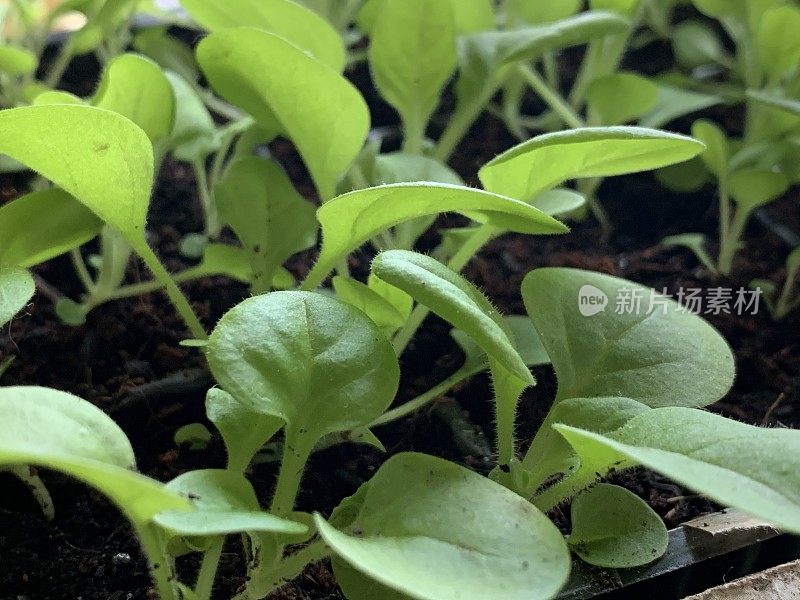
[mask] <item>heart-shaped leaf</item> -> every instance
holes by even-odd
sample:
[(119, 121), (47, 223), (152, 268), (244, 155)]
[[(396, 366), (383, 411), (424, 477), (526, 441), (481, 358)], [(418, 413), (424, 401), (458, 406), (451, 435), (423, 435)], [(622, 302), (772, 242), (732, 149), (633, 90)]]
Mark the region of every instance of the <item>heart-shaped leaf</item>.
[(493, 192), (517, 198), (530, 199), (540, 192), (571, 179), (591, 177), (604, 177), (649, 170), (688, 160), (703, 151), (704, 145), (691, 138), (667, 132), (635, 127), (611, 127), (607, 128), (582, 128), (542, 135), (520, 144), (498, 156), (480, 169), (479, 176), (485, 188)]
[(27, 270), (13, 266), (0, 265), (0, 328), (9, 322), (28, 302), (33, 297), (35, 290), (35, 284), (33, 278)]
[(301, 435), (313, 444), (325, 434), (367, 425), (384, 411), (394, 398), (399, 378), (398, 363), (391, 345), (373, 323), (359, 309), (320, 294), (304, 292), (274, 292), (245, 300), (223, 316), (211, 336), (207, 349), (209, 366), (219, 384), (246, 407), (257, 412), (279, 418), (286, 423), (287, 435)]
[(404, 291), (438, 315), (471, 337), (488, 355), (496, 360), (519, 379), (530, 385), (534, 382), (532, 375), (515, 348), (501, 316), (485, 296), (474, 286), (461, 276), (429, 256), (404, 250), (393, 250), (380, 253), (372, 262), (372, 271), (382, 280)]
[(705, 406), (720, 399), (731, 386), (734, 373), (734, 361), (730, 350), (724, 340), (710, 325), (675, 302), (646, 287), (610, 276), (580, 270), (546, 268), (533, 271), (526, 276), (522, 286), (522, 293), (526, 308), (553, 363), (558, 380), (558, 398), (615, 396), (632, 398), (651, 406)]
[(509, 230), (522, 233), (560, 233), (568, 229), (560, 222), (525, 203), (473, 188), (426, 182), (382, 186), (353, 191), (324, 204), (317, 212), (317, 218), (322, 227), (322, 248), (317, 262), (303, 284), (303, 289), (313, 289), (321, 283), (339, 259), (359, 247), (376, 234), (405, 221), (423, 216), (455, 211), (474, 216), (479, 215), (490, 223)]
[(277, 121), (288, 137), (293, 141), (307, 166), (323, 201), (334, 197), (337, 181), (360, 151), (369, 128), (370, 118), (368, 109), (358, 90), (336, 71), (280, 37), (261, 30), (243, 27), (222, 30), (208, 36), (197, 47), (198, 62), (213, 88), (227, 100), (246, 111), (269, 129)]
[(345, 62), (345, 50), (340, 35), (321, 17), (301, 4), (288, 0), (181, 0), (181, 4), (195, 21), (211, 32), (238, 27), (252, 27), (267, 31), (281, 37), (337, 71), (341, 71)]
[(572, 531), (568, 539), (569, 547), (585, 561), (593, 565), (610, 568), (629, 568), (649, 563), (663, 555), (668, 545), (668, 532), (661, 517), (643, 500), (631, 492), (621, 487), (600, 483), (577, 495), (571, 506)]
[(797, 459), (800, 454), (800, 433), (787, 429), (767, 429), (744, 424), (704, 411), (679, 407), (669, 407), (647, 411), (635, 417), (617, 431), (604, 435), (564, 425), (554, 426), (569, 442), (582, 458), (604, 455), (606, 464), (644, 465), (726, 506), (732, 506), (793, 532), (800, 532), (800, 466)]
[(427, 455), (406, 453), (392, 457), (365, 486), (346, 518), (340, 515), (335, 527), (317, 515), (315, 521), (320, 534), (339, 557), (366, 576), (412, 598), (428, 600), (482, 600), (489, 598), (500, 600), (526, 600), (550, 598), (563, 586), (569, 571), (569, 558), (563, 538), (549, 519), (521, 497), (463, 467)]

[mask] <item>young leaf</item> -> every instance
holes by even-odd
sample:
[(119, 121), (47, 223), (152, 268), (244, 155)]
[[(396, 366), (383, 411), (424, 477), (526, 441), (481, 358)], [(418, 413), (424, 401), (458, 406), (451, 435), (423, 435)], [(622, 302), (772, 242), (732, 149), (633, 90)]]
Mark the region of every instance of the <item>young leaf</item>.
[(522, 283), (522, 293), (526, 308), (552, 361), (558, 380), (558, 398), (616, 396), (631, 398), (651, 406), (705, 406), (720, 399), (731, 386), (734, 374), (734, 361), (730, 350), (722, 337), (702, 319), (683, 309), (675, 302), (643, 286), (607, 275), (572, 269), (543, 268), (530, 272)]
[(780, 81), (782, 77), (795, 68), (800, 60), (800, 9), (796, 6), (776, 6), (765, 11), (761, 17), (758, 28), (756, 39), (758, 50), (757, 56), (766, 75), (771, 82)]
[(525, 203), (473, 188), (425, 182), (374, 187), (350, 192), (324, 204), (317, 212), (317, 218), (322, 227), (322, 248), (317, 262), (303, 285), (305, 290), (318, 286), (340, 258), (359, 247), (376, 234), (407, 220), (440, 213), (455, 211), (473, 217), (478, 216), (502, 228), (521, 233), (559, 233), (568, 230), (563, 224)]
[(480, 291), (462, 277), (431, 257), (404, 250), (393, 250), (380, 253), (372, 262), (372, 271), (382, 280), (401, 289), (457, 328), (466, 333), (488, 354), (519, 379), (533, 385), (532, 375), (514, 347), (505, 328), (505, 324), (498, 312)]
[(170, 83), (159, 66), (150, 59), (134, 54), (123, 54), (111, 61), (104, 71), (99, 88), (92, 102), (94, 106), (118, 113), (130, 119), (144, 131), (154, 146), (166, 139), (171, 132), (175, 110), (175, 100)]
[(173, 73), (186, 80), (194, 82), (198, 80), (200, 75), (198, 67), (195, 60), (193, 51), (185, 44), (169, 34), (169, 25), (157, 26), (153, 25), (142, 29), (133, 36), (132, 46), (136, 51), (152, 59), (164, 69), (166, 74)]
[(35, 293), (35, 284), (33, 278), (27, 270), (17, 267), (0, 264), (0, 327), (2, 327), (12, 319), (25, 306)]
[(30, 193), (0, 207), (0, 240), (4, 240), (0, 249), (0, 264), (16, 265), (24, 267), (30, 267), (48, 260), (79, 246), (95, 237), (102, 228), (102, 221), (91, 211), (61, 189), (53, 189)]
[(571, 179), (590, 177), (604, 177), (649, 170), (690, 159), (700, 153), (704, 147), (700, 142), (682, 135), (636, 127), (612, 127), (608, 128), (584, 128), (542, 135), (520, 144), (498, 156), (481, 168), (479, 176), (485, 188), (492, 192), (517, 198), (530, 199), (540, 192)]
[(727, 137), (722, 129), (712, 122), (705, 120), (698, 120), (693, 123), (692, 128), (692, 135), (705, 144), (706, 148), (700, 157), (709, 169), (718, 179), (723, 180), (727, 179), (730, 159), (730, 151)]
[(791, 98), (786, 98), (765, 92), (748, 90), (747, 95), (749, 98), (766, 105), (783, 110), (795, 116), (800, 116), (800, 100), (796, 100)]
[(316, 515), (315, 522), (322, 537), (340, 558), (369, 578), (410, 597), (429, 600), (482, 600), (489, 598), (500, 600), (550, 598), (563, 586), (569, 571), (569, 557), (562, 537), (550, 520), (519, 496), (467, 469), (440, 459), (420, 454), (406, 453), (392, 457), (365, 486), (347, 518), (337, 518), (335, 527)]
[(288, 177), (277, 163), (253, 157), (236, 160), (229, 168), (224, 178), (215, 189), (215, 200), (220, 214), (232, 228), (248, 253), (252, 267), (256, 293), (269, 290), (274, 272), (290, 256), (316, 244), (318, 226), (315, 216), (316, 208), (298, 194)]
[(119, 233), (142, 258), (154, 275), (166, 288), (168, 295), (196, 337), (205, 337), (205, 331), (188, 303), (146, 242), (144, 230), (154, 170), (153, 150), (146, 133), (125, 117), (103, 109), (79, 105), (44, 105), (0, 111), (0, 127), (6, 134), (0, 141), (0, 151), (38, 172), (68, 192)]
[(605, 435), (563, 425), (554, 426), (573, 446), (582, 457), (606, 454), (612, 459), (608, 464), (619, 461), (629, 464), (640, 464), (657, 471), (681, 484), (726, 506), (733, 506), (791, 532), (800, 532), (800, 471), (796, 458), (800, 453), (800, 436), (797, 431), (786, 429), (765, 429), (733, 421), (708, 412), (678, 407), (671, 407), (647, 411), (632, 419), (618, 431)]
[(454, 185), (465, 185), (460, 176), (447, 166), (432, 157), (395, 152), (381, 154), (375, 157), (371, 180), (374, 185), (378, 185), (420, 181), (429, 181)]
[(586, 96), (588, 106), (594, 120), (603, 125), (620, 125), (640, 118), (657, 104), (659, 92), (658, 87), (649, 79), (633, 73), (615, 73), (594, 80), (587, 89)]
[(276, 119), (289, 138), (293, 141), (307, 166), (323, 200), (333, 198), (337, 181), (360, 151), (369, 128), (369, 111), (358, 90), (337, 72), (276, 35), (252, 28), (235, 28), (222, 30), (207, 37), (197, 47), (198, 62), (213, 88), (229, 101), (247, 112), (263, 125), (271, 127)]
[(642, 0), (590, 0), (589, 4), (592, 10), (607, 10), (617, 12), (629, 16), (633, 16)]
[(783, 195), (789, 187), (789, 182), (784, 174), (771, 171), (752, 169), (742, 169), (730, 174), (730, 194), (741, 208), (749, 212)]
[(165, 74), (170, 83), (175, 99), (176, 111), (172, 130), (169, 142), (169, 148), (177, 160), (193, 163), (203, 159), (219, 147), (219, 138), (214, 121), (202, 101), (186, 80), (174, 72), (166, 71)]
[(411, 144), (409, 151), (420, 155), (426, 127), (431, 114), (438, 104), (441, 90), (450, 77), (456, 66), (456, 39), (454, 18), (450, 0), (383, 0), (381, 10), (370, 35), (369, 60), (375, 82), (382, 96), (399, 112), (404, 125), (407, 144)]
[(232, 471), (243, 472), (257, 451), (279, 431), (283, 424), (281, 419), (255, 411), (223, 390), (215, 387), (208, 391), (206, 397), (206, 414), (221, 434), (227, 450), (228, 457), (227, 468)]
[(391, 345), (372, 322), (359, 309), (320, 294), (305, 292), (274, 292), (245, 300), (223, 316), (211, 336), (207, 349), (209, 366), (219, 384), (246, 407), (254, 411), (279, 418), (287, 424), (287, 433), (301, 433), (313, 442), (328, 433), (348, 430), (367, 425), (384, 411), (392, 401), (398, 384), (399, 368)]
[(30, 51), (25, 49), (3, 44), (0, 44), (0, 72), (12, 76), (19, 76), (33, 73), (38, 65), (38, 60), (36, 55)]
[(683, 66), (689, 69), (693, 69), (708, 64), (729, 62), (722, 40), (716, 30), (708, 24), (699, 20), (686, 20), (675, 26), (672, 33), (672, 46), (677, 61)]
[(571, 509), (572, 530), (568, 540), (569, 547), (585, 561), (593, 565), (610, 568), (629, 568), (647, 564), (663, 555), (668, 546), (668, 532), (661, 517), (643, 500), (631, 492), (618, 486), (601, 483), (579, 494), (572, 502)]
[(288, 0), (181, 0), (181, 4), (195, 21), (211, 32), (240, 27), (253, 27), (275, 34), (335, 70), (341, 72), (345, 62), (345, 50), (340, 35), (320, 16), (298, 3)]
[(174, 535), (193, 536), (214, 536), (253, 531), (295, 535), (303, 534), (308, 529), (305, 525), (277, 517), (261, 510), (252, 486), (241, 474), (228, 470), (205, 469), (187, 472), (168, 483), (166, 488), (191, 501), (196, 510), (180, 511), (169, 510), (155, 514), (154, 522)]
[(504, 4), (507, 16), (511, 24), (526, 23), (532, 25), (556, 21), (570, 17), (578, 13), (582, 9), (582, 0), (562, 0), (558, 2), (531, 2), (527, 0), (507, 0)]
[(680, 117), (720, 104), (724, 103), (725, 99), (719, 95), (697, 92), (672, 86), (665, 83), (657, 84), (658, 92), (658, 98), (654, 107), (645, 115), (639, 119), (639, 126), (649, 128), (660, 128)]
[(388, 337), (405, 324), (407, 316), (402, 314), (395, 306), (378, 293), (366, 285), (356, 280), (335, 275), (332, 282), (337, 298), (359, 309), (371, 319)]
[(2, 417), (4, 433), (0, 441), (0, 465), (30, 464), (60, 471), (97, 489), (112, 500), (136, 524), (146, 523), (158, 512), (171, 509), (184, 510), (189, 508), (188, 502), (155, 481), (134, 472), (135, 462), (133, 451), (124, 433), (108, 416), (88, 402), (65, 392), (39, 387), (0, 387), (0, 413)]
[(562, 188), (548, 190), (537, 195), (530, 201), (531, 205), (548, 215), (557, 216), (564, 215), (580, 208), (585, 205), (586, 201), (585, 197), (574, 191)]

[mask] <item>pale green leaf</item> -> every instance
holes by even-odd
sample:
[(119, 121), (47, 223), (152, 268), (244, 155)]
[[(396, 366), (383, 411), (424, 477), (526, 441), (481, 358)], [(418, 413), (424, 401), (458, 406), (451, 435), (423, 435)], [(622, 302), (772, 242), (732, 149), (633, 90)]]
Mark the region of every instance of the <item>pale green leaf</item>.
[(640, 126), (650, 128), (660, 128), (680, 117), (723, 103), (724, 99), (722, 96), (697, 92), (686, 89), (682, 89), (663, 83), (658, 83), (658, 98), (654, 107), (638, 121)]
[(33, 278), (27, 270), (12, 266), (0, 265), (0, 328), (9, 322), (19, 311), (23, 309), (33, 296), (35, 291), (35, 284)]
[(603, 177), (650, 170), (690, 159), (703, 151), (703, 144), (685, 136), (656, 130), (634, 127), (610, 127), (606, 128), (584, 128), (541, 135), (516, 146), (500, 155), (482, 167), (479, 176), (485, 188), (493, 192), (517, 198), (530, 199), (545, 190), (572, 178)]
[(764, 72), (771, 81), (778, 81), (796, 67), (800, 59), (800, 8), (795, 5), (786, 5), (772, 8), (765, 11), (761, 17), (756, 38), (758, 50), (758, 58)]
[(593, 565), (610, 568), (630, 568), (646, 564), (662, 556), (667, 549), (668, 533), (663, 521), (646, 502), (628, 490), (617, 486), (601, 483), (579, 494), (572, 502), (571, 511), (572, 530), (568, 540), (569, 547), (585, 561)]
[(203, 159), (219, 147), (219, 138), (215, 124), (208, 110), (187, 81), (179, 75), (171, 71), (166, 71), (165, 74), (170, 83), (175, 99), (176, 109), (174, 122), (169, 143), (169, 147), (176, 159), (188, 162), (194, 162)]
[(533, 384), (532, 375), (516, 350), (505, 328), (505, 323), (499, 313), (479, 290), (461, 276), (434, 259), (425, 255), (403, 250), (390, 250), (379, 254), (372, 262), (372, 272), (381, 279), (401, 289), (457, 328), (466, 333), (488, 354), (519, 379), (528, 384)]
[(788, 179), (784, 174), (771, 171), (752, 169), (742, 169), (731, 174), (729, 184), (730, 195), (743, 210), (751, 211), (783, 195), (789, 187)]
[(88, 402), (65, 392), (39, 387), (0, 387), (0, 412), (3, 424), (3, 435), (0, 441), (0, 465), (34, 465), (60, 471), (97, 489), (110, 498), (133, 521), (139, 524), (147, 523), (158, 511), (173, 509), (184, 510), (189, 508), (188, 502), (167, 489), (160, 483), (134, 472), (135, 462), (133, 451), (125, 434), (108, 416)]
[(463, 467), (426, 455), (407, 453), (393, 457), (385, 463), (368, 484), (352, 508), (348, 519), (339, 519), (336, 529), (317, 515), (316, 524), (323, 538), (343, 561), (379, 583), (417, 600), (486, 600), (533, 600), (553, 597), (565, 582), (569, 571), (569, 558), (563, 538), (549, 519), (521, 497)]
[(388, 336), (404, 325), (406, 318), (395, 306), (378, 293), (366, 285), (356, 280), (335, 275), (332, 282), (337, 298), (359, 309), (365, 314)]
[(99, 233), (102, 227), (102, 221), (92, 212), (61, 189), (50, 189), (25, 195), (0, 207), (0, 264), (17, 265), (24, 267), (30, 267), (39, 264), (75, 248), (92, 239)]
[(424, 138), (424, 131), (431, 114), (438, 104), (441, 91), (455, 69), (456, 61), (455, 24), (450, 0), (383, 0), (381, 10), (370, 34), (369, 61), (373, 78), (382, 96), (399, 111), (407, 136)]
[(290, 0), (180, 0), (183, 6), (194, 20), (211, 32), (240, 27), (253, 27), (275, 34), (334, 69), (341, 72), (345, 62), (345, 52), (341, 36), (325, 20), (314, 12), (299, 4)]
[(619, 72), (594, 80), (587, 89), (586, 96), (588, 106), (594, 120), (603, 125), (619, 125), (636, 120), (644, 115), (658, 103), (659, 89), (651, 80), (639, 75), (632, 73)]
[(712, 173), (718, 178), (723, 179), (727, 178), (730, 159), (730, 150), (727, 137), (722, 129), (713, 122), (705, 120), (697, 120), (692, 126), (692, 135), (705, 144), (706, 148), (700, 157)]
[(405, 221), (423, 216), (455, 211), (474, 216), (480, 213), (489, 223), (520, 233), (559, 233), (568, 230), (563, 224), (529, 205), (506, 197), (472, 188), (427, 182), (388, 185), (358, 190), (340, 196), (320, 207), (316, 216), (322, 227), (322, 249), (313, 270), (304, 283), (304, 287), (316, 287), (330, 271), (340, 258), (359, 247), (376, 234)]
[(547, 23), (571, 17), (580, 11), (583, 4), (582, 0), (561, 0), (557, 2), (532, 2), (528, 0), (505, 0), (504, 5), (508, 19), (511, 24), (524, 23), (533, 25), (541, 23)]
[(11, 76), (16, 76), (30, 74), (34, 72), (38, 64), (37, 55), (26, 49), (8, 45), (0, 44), (0, 71)]
[(369, 128), (370, 118), (368, 109), (358, 90), (337, 72), (276, 35), (252, 28), (235, 28), (222, 30), (207, 37), (197, 47), (197, 59), (212, 87), (227, 100), (243, 109), (268, 128), (277, 120), (288, 137), (293, 141), (307, 166), (323, 200), (333, 198), (337, 181), (360, 151)]
[(768, 521), (783, 529), (800, 533), (800, 466), (796, 463), (800, 452), (800, 435), (794, 430), (761, 428), (733, 421), (711, 413), (693, 409), (671, 407), (648, 411), (632, 419), (620, 429), (606, 436), (567, 426), (556, 425), (557, 430), (572, 444), (582, 457), (608, 452), (619, 460), (641, 464), (659, 472), (677, 482), (726, 506), (731, 506)]

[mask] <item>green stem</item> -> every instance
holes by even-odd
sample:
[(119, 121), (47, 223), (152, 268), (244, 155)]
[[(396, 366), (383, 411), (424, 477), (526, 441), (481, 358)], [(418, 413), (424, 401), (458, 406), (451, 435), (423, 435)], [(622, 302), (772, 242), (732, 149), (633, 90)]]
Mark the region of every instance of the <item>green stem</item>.
[(464, 103), (459, 103), (446, 128), (438, 142), (434, 155), (440, 162), (444, 163), (448, 161), (456, 147), (466, 134), (500, 85), (496, 85), (485, 91), (482, 95), (475, 96), (471, 101)]
[(731, 210), (730, 201), (727, 189), (727, 182), (722, 178), (719, 183), (719, 205), (720, 225), (719, 223), (720, 248), (727, 247), (730, 234), (731, 220)]
[(318, 540), (285, 558), (269, 573), (272, 580), (271, 586), (265, 593), (271, 592), (279, 588), (299, 575), (307, 565), (331, 556), (331, 552), (322, 540)]
[(719, 272), (727, 276), (731, 273), (734, 259), (751, 212), (740, 208), (735, 211), (728, 234), (724, 245), (721, 244), (718, 259)]
[(212, 192), (209, 186), (209, 181), (204, 160), (194, 160), (192, 164), (198, 191), (205, 219), (205, 233), (210, 238), (217, 238), (221, 230), (221, 225), (218, 212), (216, 208)]
[(543, 80), (541, 76), (528, 65), (523, 63), (519, 65), (518, 71), (523, 78), (533, 90), (562, 120), (569, 128), (580, 128), (586, 125), (577, 113), (564, 99), (557, 91), (553, 89)]
[(161, 534), (154, 525), (149, 524), (139, 525), (134, 522), (139, 539), (148, 564), (149, 569), (156, 588), (159, 600), (176, 600), (180, 597), (173, 584), (175, 577), (172, 562), (165, 551), (165, 545)]
[(87, 293), (91, 294), (95, 286), (94, 281), (89, 272), (84, 261), (79, 249), (77, 248), (70, 251), (70, 256), (77, 275)]
[(210, 547), (206, 552), (203, 558), (196, 582), (194, 592), (197, 600), (210, 600), (217, 571), (225, 539), (222, 535), (213, 541)]
[(62, 45), (56, 58), (52, 64), (51, 68), (44, 80), (46, 85), (51, 88), (56, 88), (74, 55), (74, 44), (71, 39)]
[(425, 136), (425, 121), (415, 114), (414, 118), (404, 121), (404, 138), (402, 148), (404, 153), (416, 155), (422, 155)]
[(310, 436), (294, 434), (292, 428), (286, 427), (285, 432), (284, 451), (270, 511), (274, 515), (285, 518), (293, 511), (295, 502), (304, 468), (313, 448), (313, 443), (309, 445), (305, 443)]
[(367, 426), (371, 428), (384, 425), (404, 417), (420, 409), (440, 397), (445, 393), (466, 379), (480, 372), (483, 369), (468, 368), (462, 367), (444, 380), (426, 392), (407, 402), (393, 409), (386, 412)]
[(156, 279), (160, 281), (168, 297), (186, 324), (193, 336), (197, 339), (205, 340), (208, 336), (202, 324), (190, 305), (188, 300), (149, 246), (143, 241), (137, 251), (140, 257)]

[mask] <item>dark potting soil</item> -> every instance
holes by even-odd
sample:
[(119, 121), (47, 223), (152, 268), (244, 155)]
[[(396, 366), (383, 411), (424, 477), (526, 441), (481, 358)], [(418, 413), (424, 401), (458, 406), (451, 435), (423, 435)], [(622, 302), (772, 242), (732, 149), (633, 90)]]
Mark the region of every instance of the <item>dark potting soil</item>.
[[(173, 435), (178, 426), (204, 421), (203, 400), (208, 381), (200, 352), (177, 345), (186, 333), (165, 297), (155, 294), (106, 304), (91, 312), (84, 327), (64, 327), (53, 314), (52, 297), (60, 292), (74, 298), (81, 292), (68, 259), (60, 258), (36, 269), (41, 292), (0, 336), (0, 357), (18, 356), (2, 380), (3, 385), (44, 385), (76, 393), (110, 413), (132, 439), (141, 472), (164, 481), (191, 469), (223, 467), (225, 450), (217, 436), (204, 451), (174, 446)], [(675, 294), (681, 288), (744, 287), (755, 277), (782, 281), (786, 249), (775, 235), (753, 224), (731, 280), (714, 280), (687, 251), (659, 246), (662, 236), (697, 230), (714, 236), (716, 205), (711, 188), (696, 194), (676, 196), (663, 191), (649, 174), (607, 181), (600, 194), (615, 226), (616, 233), (606, 245), (593, 221), (575, 224), (568, 235), (549, 237), (506, 236), (494, 241), (466, 268), (467, 277), (483, 288), (506, 314), (524, 314), (518, 286), (527, 271), (542, 266), (574, 267), (613, 274)], [(154, 598), (146, 570), (131, 530), (118, 511), (98, 494), (58, 474), (42, 473), (55, 501), (56, 518), (46, 522), (25, 488), (8, 474), (0, 478), (0, 600), (112, 600)], [(769, 426), (800, 427), (800, 315), (798, 311), (780, 323), (773, 322), (764, 308), (754, 315), (707, 315), (730, 343), (737, 358), (737, 380), (731, 393), (710, 409), (735, 419)], [(376, 430), (390, 454), (408, 450), (426, 452), (459, 462), (486, 474), (491, 467), (490, 442), (493, 432), (489, 382), (485, 376), (477, 376), (411, 417)], [(190, 169), (168, 161), (160, 177), (151, 208), (151, 242), (171, 270), (187, 267), (177, 248), (184, 234), (202, 229)], [(374, 473), (386, 457), (368, 447), (344, 445), (315, 454), (304, 478), (298, 509), (328, 512)], [(461, 357), (447, 335), (448, 325), (431, 316), (402, 358), (403, 374), (398, 403), (422, 393), (457, 369)], [(646, 499), (671, 527), (717, 507), (651, 471), (637, 470), (617, 475), (613, 479)], [(514, 143), (499, 122), (484, 116), (453, 159), (456, 169), (474, 185), (477, 167)], [(209, 328), (227, 310), (247, 296), (247, 289), (221, 277), (191, 283), (184, 288)], [(519, 438), (524, 448), (544, 416), (555, 393), (555, 379), (549, 367), (535, 368), (538, 385), (524, 394), (519, 411)], [(309, 566), (302, 576), (271, 597), (282, 600), (342, 599), (327, 563)], [(224, 551), (216, 590), (218, 599), (229, 599), (243, 583), (243, 567), (234, 541)], [(262, 503), (268, 502), (277, 469), (275, 463), (260, 462), (248, 473)], [(286, 142), (272, 147), (302, 191), (311, 193), (306, 174)], [(786, 197), (767, 208), (779, 222), (800, 225), (799, 199)], [(0, 202), (15, 198), (24, 187), (22, 176), (0, 179)], [(354, 273), (365, 275), (370, 255), (365, 249), (350, 260)], [(314, 259), (311, 251), (295, 258), (290, 267), (301, 277)], [(196, 563), (190, 558), (179, 561), (182, 574), (190, 582)], [(130, 281), (148, 278), (146, 273), (132, 262)], [(440, 225), (459, 224), (457, 217), (443, 217)], [(435, 234), (428, 234), (421, 245), (435, 245)], [(559, 524), (567, 524), (566, 514), (553, 514)]]

